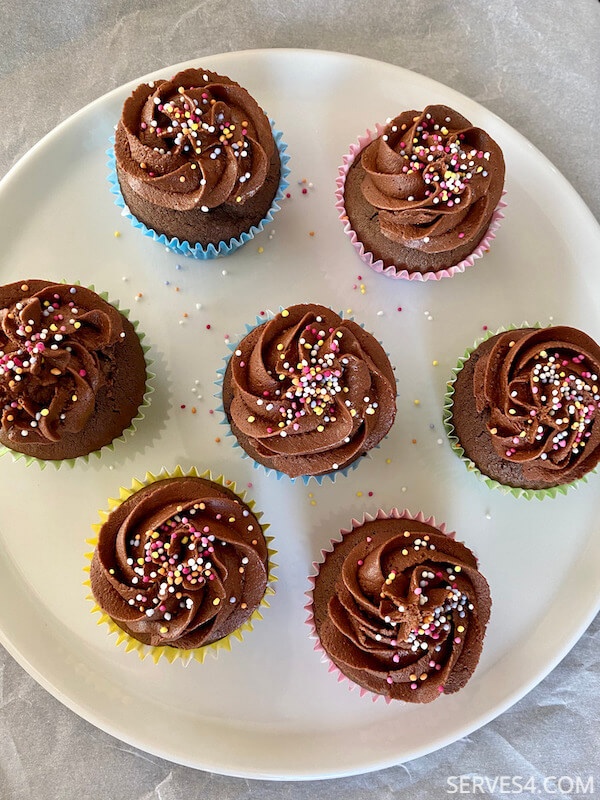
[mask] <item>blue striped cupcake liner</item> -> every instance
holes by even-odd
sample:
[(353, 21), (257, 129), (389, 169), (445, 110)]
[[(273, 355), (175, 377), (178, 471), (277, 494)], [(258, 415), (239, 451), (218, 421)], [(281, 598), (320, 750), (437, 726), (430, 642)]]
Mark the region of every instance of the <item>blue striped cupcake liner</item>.
[(109, 172), (108, 177), (111, 192), (115, 197), (114, 202), (121, 210), (121, 215), (129, 220), (133, 226), (138, 229), (144, 234), (177, 254), (203, 260), (207, 260), (229, 255), (260, 233), (266, 225), (272, 221), (274, 215), (280, 208), (279, 202), (284, 196), (285, 189), (290, 185), (287, 179), (290, 172), (288, 164), (290, 157), (286, 152), (287, 144), (282, 140), (283, 133), (276, 129), (271, 119), (272, 132), (280, 156), (281, 168), (280, 183), (269, 210), (264, 218), (257, 224), (236, 238), (232, 238), (228, 241), (222, 241), (215, 245), (211, 243), (206, 248), (199, 244), (192, 245), (187, 241), (181, 241), (175, 237), (169, 239), (165, 234), (160, 234), (149, 228), (132, 214), (126, 204), (122, 195), (116, 172), (116, 161), (114, 149), (114, 137), (109, 138), (111, 146), (107, 151)]
[[(266, 475), (274, 474), (278, 481), (284, 478), (293, 483), (300, 480), (307, 486), (313, 480), (320, 486), (326, 479), (334, 483), (338, 475), (346, 476), (357, 468), (360, 463), (370, 458), (370, 451), (362, 455), (346, 467), (320, 475), (305, 475), (295, 478), (275, 469), (267, 467), (253, 459), (241, 446), (231, 428), (227, 415), (221, 402), (216, 409), (222, 416), (219, 424), (227, 428), (225, 435), (228, 438), (233, 438), (233, 447), (239, 449), (243, 459), (251, 459), (254, 469), (263, 470)], [(254, 325), (245, 323), (245, 334), (238, 337), (236, 343), (227, 343), (230, 354), (223, 356), (224, 366), (217, 370), (218, 379), (213, 382), (220, 390), (213, 395), (221, 401), (224, 376), (232, 354), (242, 339), (258, 326), (274, 318), (276, 314), (271, 311), (267, 311), (264, 317), (256, 316)], [(339, 310), (338, 315), (344, 320), (344, 312)], [(379, 449), (379, 443), (372, 449)], [(366, 327), (361, 322), (360, 327)], [(346, 317), (347, 320), (353, 317)]]

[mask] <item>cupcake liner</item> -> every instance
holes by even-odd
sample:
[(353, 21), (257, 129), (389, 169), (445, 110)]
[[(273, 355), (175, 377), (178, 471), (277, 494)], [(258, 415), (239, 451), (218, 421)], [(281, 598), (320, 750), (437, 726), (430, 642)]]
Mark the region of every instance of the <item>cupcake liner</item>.
[[(269, 468), (253, 459), (240, 445), (232, 430), (222, 403), (215, 409), (223, 415), (219, 423), (227, 428), (225, 435), (228, 438), (233, 438), (233, 447), (240, 449), (242, 458), (251, 460), (254, 469), (262, 470), (267, 476), (273, 473), (278, 481), (284, 478), (293, 483), (300, 479), (307, 486), (312, 479), (320, 486), (324, 480), (329, 480), (334, 483), (338, 475), (346, 476), (358, 467), (361, 462), (371, 457), (370, 451), (362, 455), (346, 467), (319, 476), (311, 475), (299, 476), (295, 478), (273, 468)], [(264, 317), (256, 316), (254, 325), (246, 323), (244, 334), (237, 337), (235, 343), (228, 342), (227, 346), (231, 353), (236, 350), (240, 341), (256, 327), (275, 317), (275, 312), (267, 310)], [(222, 390), (224, 377), (231, 355), (223, 356), (224, 366), (217, 370), (218, 378), (214, 383), (220, 390), (214, 394), (215, 398), (222, 399)], [(343, 319), (354, 319), (351, 317), (345, 317), (343, 311), (339, 311), (338, 315)], [(371, 449), (379, 449), (381, 442)], [(364, 328), (364, 323), (360, 323), (360, 327)], [(388, 359), (390, 355), (386, 352)], [(280, 307), (281, 312), (284, 307)]]
[[(109, 628), (108, 635), (117, 637), (115, 643), (117, 647), (125, 642), (125, 652), (136, 651), (141, 661), (150, 656), (155, 664), (163, 657), (170, 663), (179, 660), (185, 667), (193, 660), (203, 663), (209, 651), (215, 658), (220, 650), (230, 651), (233, 640), (242, 641), (244, 632), (252, 631), (254, 621), (263, 619), (260, 608), (269, 607), (267, 596), (276, 593), (272, 585), (278, 578), (272, 573), (278, 565), (272, 561), (277, 552), (269, 546), (274, 538), (264, 534), (270, 525), (261, 523), (261, 528), (267, 544), (268, 554), (268, 572), (266, 589), (260, 605), (242, 625), (227, 636), (203, 647), (188, 650), (167, 646), (153, 646), (144, 644), (125, 632), (100, 607), (91, 593), (91, 584), (89, 578), (83, 582), (90, 592), (85, 598), (93, 603), (91, 614), (99, 614), (98, 625), (106, 624)], [(118, 498), (108, 498), (108, 511), (102, 510), (98, 511), (101, 522), (92, 525), (95, 536), (85, 541), (95, 549), (100, 529), (112, 511), (141, 489), (156, 482), (170, 478), (197, 477), (212, 481), (232, 491), (252, 510), (259, 522), (263, 516), (263, 512), (254, 512), (255, 500), (246, 501), (246, 491), (237, 492), (235, 482), (227, 482), (222, 474), (214, 479), (209, 469), (201, 473), (194, 467), (185, 472), (178, 464), (174, 470), (170, 471), (163, 467), (157, 475), (147, 472), (143, 480), (133, 479), (131, 488), (120, 487)], [(89, 574), (94, 551), (84, 554), (90, 563), (84, 567), (84, 571)]]
[(459, 373), (476, 348), (483, 342), (499, 333), (522, 328), (541, 328), (546, 327), (538, 322), (534, 323), (523, 322), (519, 325), (502, 326), (495, 331), (487, 331), (485, 335), (474, 342), (472, 347), (467, 348), (452, 371), (454, 376), (447, 383), (448, 388), (444, 398), (443, 415), (443, 424), (452, 449), (463, 462), (468, 470), (491, 489), (496, 489), (505, 494), (510, 494), (516, 497), (523, 497), (528, 500), (535, 499), (542, 500), (548, 497), (554, 498), (558, 495), (566, 495), (568, 490), (575, 488), (581, 483), (586, 483), (588, 476), (595, 473), (598, 468), (592, 470), (582, 477), (572, 482), (545, 489), (526, 489), (505, 485), (485, 475), (465, 453), (456, 435), (452, 419), (454, 384)]
[[(367, 129), (366, 133), (358, 138), (357, 142), (350, 145), (349, 152), (344, 156), (342, 165), (338, 168), (337, 189), (335, 194), (336, 200), (336, 208), (339, 212), (339, 217), (343, 224), (345, 233), (350, 239), (355, 250), (360, 258), (365, 264), (376, 272), (384, 275), (388, 278), (419, 281), (438, 280), (464, 272), (466, 268), (472, 266), (476, 259), (481, 258), (489, 249), (504, 216), (503, 211), (507, 204), (501, 199), (493, 213), (486, 233), (472, 253), (455, 265), (441, 270), (426, 272), (410, 272), (406, 269), (398, 270), (393, 266), (386, 266), (382, 260), (376, 260), (371, 252), (367, 251), (352, 227), (346, 213), (344, 202), (344, 192), (346, 177), (357, 155), (361, 153), (364, 148), (383, 133), (385, 126), (377, 122), (375, 132)], [(506, 194), (503, 190), (502, 198)]]
[[(132, 325), (140, 341), (144, 356), (146, 368), (146, 384), (142, 402), (130, 424), (123, 432), (109, 443), (99, 449), (83, 455), (68, 459), (54, 460), (46, 460), (12, 450), (4, 445), (0, 445), (0, 457), (8, 454), (12, 455), (13, 462), (24, 461), (26, 466), (36, 463), (43, 470), (50, 464), (57, 470), (64, 466), (72, 468), (78, 463), (89, 463), (91, 456), (99, 459), (107, 452), (114, 451), (116, 442), (126, 442), (128, 437), (134, 434), (137, 429), (137, 424), (145, 418), (145, 410), (149, 405), (154, 388), (151, 383), (156, 376), (149, 370), (154, 361), (148, 357), (150, 346), (143, 343), (146, 333), (138, 331), (139, 321), (130, 319), (130, 310), (119, 308), (119, 300), (111, 301), (107, 292), (96, 292), (100, 298), (104, 300), (118, 310)], [(70, 283), (75, 286), (82, 285), (79, 281), (71, 282), (62, 279), (61, 283)], [(96, 291), (94, 285), (84, 287), (92, 291)]]
[(364, 513), (361, 520), (352, 517), (350, 528), (341, 528), (339, 538), (331, 538), (329, 548), (321, 548), (321, 560), (312, 562), (313, 573), (308, 577), (310, 588), (304, 593), (308, 600), (304, 607), (307, 614), (305, 621), (310, 629), (309, 637), (315, 642), (313, 649), (321, 655), (321, 663), (328, 665), (328, 672), (334, 674), (338, 683), (345, 682), (350, 691), (358, 691), (361, 698), (367, 696), (374, 702), (381, 699), (387, 704), (394, 702), (392, 698), (371, 691), (362, 687), (344, 674), (330, 658), (321, 644), (316, 628), (313, 607), (313, 592), (319, 571), (327, 556), (334, 551), (335, 545), (341, 542), (345, 536), (349, 534), (366, 523), (382, 519), (405, 519), (412, 521), (422, 522), (436, 528), (451, 539), (455, 539), (455, 532), (447, 532), (445, 523), (438, 524), (433, 516), (425, 517), (421, 511), (414, 515), (407, 509), (401, 511), (395, 507), (388, 513), (380, 509), (374, 514)]
[(282, 140), (283, 133), (275, 128), (274, 122), (270, 120), (273, 136), (280, 156), (281, 166), (280, 183), (267, 214), (258, 224), (253, 226), (247, 231), (241, 233), (239, 237), (219, 242), (218, 245), (209, 244), (206, 248), (199, 244), (192, 245), (187, 241), (179, 239), (175, 237), (170, 239), (164, 234), (160, 234), (149, 228), (132, 214), (126, 204), (122, 195), (116, 172), (116, 162), (114, 150), (114, 136), (109, 139), (111, 146), (107, 151), (109, 172), (108, 177), (111, 193), (115, 196), (114, 203), (122, 209), (121, 215), (129, 219), (133, 226), (138, 229), (146, 236), (163, 245), (168, 249), (180, 255), (188, 256), (200, 260), (207, 260), (230, 254), (246, 243), (263, 230), (266, 225), (273, 220), (273, 216), (280, 208), (279, 202), (284, 196), (285, 189), (289, 186), (287, 178), (290, 172), (288, 165), (290, 157), (286, 152), (287, 144)]

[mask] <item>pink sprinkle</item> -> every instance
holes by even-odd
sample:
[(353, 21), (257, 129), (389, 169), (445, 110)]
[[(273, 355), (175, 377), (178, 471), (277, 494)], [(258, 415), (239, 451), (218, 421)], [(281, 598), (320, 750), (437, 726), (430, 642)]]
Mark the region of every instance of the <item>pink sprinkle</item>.
[(247, 488), (252, 488), (253, 486), (252, 482), (250, 482), (247, 484)]
[(444, 689), (443, 685), (438, 687), (438, 692), (441, 693), (443, 693)]
[(457, 644), (461, 642), (461, 638), (459, 637), (455, 637), (453, 642)]
[(80, 371), (79, 369), (79, 374), (81, 377), (85, 377), (86, 375), (87, 374), (85, 369), (81, 369)]
[(393, 682), (393, 680), (391, 676), (388, 676), (386, 679), (386, 680), (388, 684), (392, 684)]
[(410, 686), (410, 688), (414, 690), (415, 689), (417, 688), (417, 684), (415, 683), (411, 683)]
[(461, 233), (458, 234), (458, 238), (460, 239), (464, 238), (465, 234), (461, 232)]
[(393, 659), (393, 660), (395, 663), (399, 663), (400, 659), (400, 657), (398, 654), (394, 654)]
[(362, 566), (364, 562), (363, 561), (362, 559), (359, 559), (357, 562), (358, 565), (361, 566)]
[(422, 593), (422, 589), (420, 587), (416, 587), (413, 591), (414, 594), (419, 595)]

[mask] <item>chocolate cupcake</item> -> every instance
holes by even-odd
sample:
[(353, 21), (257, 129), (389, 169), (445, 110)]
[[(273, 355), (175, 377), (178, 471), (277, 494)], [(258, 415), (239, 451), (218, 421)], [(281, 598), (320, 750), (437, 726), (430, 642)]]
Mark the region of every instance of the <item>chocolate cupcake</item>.
[(404, 112), (362, 139), (345, 159), (338, 183), (338, 206), (345, 229), (365, 263), (388, 276), (424, 279), (449, 276), (463, 270), (487, 248), (499, 221), (505, 169), (502, 151), (491, 137), (453, 109), (443, 105), (432, 105), (419, 112), (413, 110)]
[(588, 335), (572, 327), (558, 326), (546, 328), (516, 328), (493, 335), (465, 354), (459, 363), (447, 397), (445, 420), (452, 444), (471, 469), (478, 472), (492, 483), (513, 490), (526, 490), (528, 496), (545, 497), (547, 490), (564, 489), (596, 468), (600, 460), (600, 346)]
[(95, 552), (91, 554), (90, 583), (93, 596), (105, 622), (122, 633), (117, 644), (127, 637), (130, 649), (136, 649), (142, 658), (150, 653), (156, 661), (163, 654), (173, 658), (182, 656), (185, 663), (192, 655), (202, 662), (206, 649), (229, 648), (228, 638), (251, 628), (250, 620), (259, 617), (258, 610), (268, 592), (270, 551), (259, 520), (261, 515), (230, 487), (225, 486), (223, 477), (213, 481), (209, 472), (199, 476), (195, 469), (186, 474), (179, 467), (172, 473), (148, 474), (144, 483), (135, 482), (131, 490), (121, 489), (119, 501), (112, 501), (112, 512), (100, 514), (104, 523), (96, 527)]
[(178, 252), (203, 257), (229, 252), (249, 239), (278, 207), (274, 201), (281, 197), (282, 164), (286, 161), (280, 154), (285, 149), (265, 114), (248, 92), (234, 81), (207, 70), (187, 68), (168, 81), (161, 80), (138, 86), (126, 101), (116, 130), (114, 155), (119, 191), (135, 223)]
[(232, 432), (245, 452), (259, 464), (293, 478), (334, 474), (347, 468), (379, 443), (388, 432), (394, 420), (396, 391), (394, 374), (387, 355), (376, 339), (351, 320), (344, 320), (329, 308), (315, 304), (293, 305), (251, 330), (236, 346), (225, 371), (222, 390), (223, 407)]
[(342, 676), (361, 688), (361, 693), (370, 692), (387, 699), (418, 703), (432, 702), (442, 693), (451, 694), (464, 687), (478, 665), (490, 613), (491, 601), (488, 584), (478, 569), (476, 558), (468, 548), (445, 533), (445, 525), (437, 526), (434, 519), (393, 510), (389, 515), (380, 510), (374, 518), (366, 514), (362, 523), (353, 519), (352, 529), (342, 531), (342, 541), (332, 542), (332, 549), (323, 553), (324, 560), (317, 565), (309, 605), (309, 623), (325, 654)]
[(90, 289), (76, 285), (29, 279), (0, 287), (0, 406), (1, 410), (0, 444), (17, 454), (42, 461), (64, 461), (87, 455), (108, 445), (130, 427), (144, 401), (147, 376), (144, 352), (134, 324), (116, 308)]

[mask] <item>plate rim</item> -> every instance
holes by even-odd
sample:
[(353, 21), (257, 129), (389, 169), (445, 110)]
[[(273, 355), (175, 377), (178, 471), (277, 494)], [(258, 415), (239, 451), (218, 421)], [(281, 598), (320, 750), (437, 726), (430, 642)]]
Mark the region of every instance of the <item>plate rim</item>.
[[(388, 62), (362, 56), (334, 51), (297, 48), (260, 48), (206, 55), (174, 64), (162, 66), (112, 89), (83, 106), (48, 132), (12, 166), (0, 181), (0, 195), (9, 188), (11, 183), (36, 155), (40, 151), (93, 108), (124, 94), (143, 81), (152, 80), (165, 71), (178, 71), (211, 59), (244, 58), (258, 58), (280, 54), (284, 56), (303, 56), (314, 54), (343, 60), (349, 63), (363, 62), (400, 71), (404, 77), (417, 76), (433, 87), (447, 93), (450, 100), (455, 97), (484, 109), (486, 114), (510, 130), (521, 148), (526, 147), (550, 170), (569, 192), (569, 202), (578, 204), (577, 212), (587, 216), (600, 237), (600, 226), (591, 210), (570, 182), (538, 148), (516, 129), (480, 102), (428, 76)], [(502, 704), (480, 714), (473, 722), (448, 736), (442, 736), (402, 758), (402, 762), (392, 758), (351, 770), (304, 774), (265, 774), (257, 770), (255, 774), (217, 767), (219, 774), (237, 777), (276, 780), (311, 780), (342, 777), (366, 773), (409, 761), (440, 749), (473, 732), (502, 714), (535, 687), (549, 674), (574, 646), (600, 610), (600, 592), (596, 604), (588, 608), (580, 623), (543, 667), (537, 670), (531, 680), (511, 693)], [(0, 642), (14, 659), (48, 692), (80, 717), (118, 739), (159, 757), (196, 769), (210, 769), (155, 749), (138, 741), (136, 736), (125, 735), (117, 726), (98, 722), (98, 716), (77, 702), (46, 677), (6, 635), (0, 626)]]

